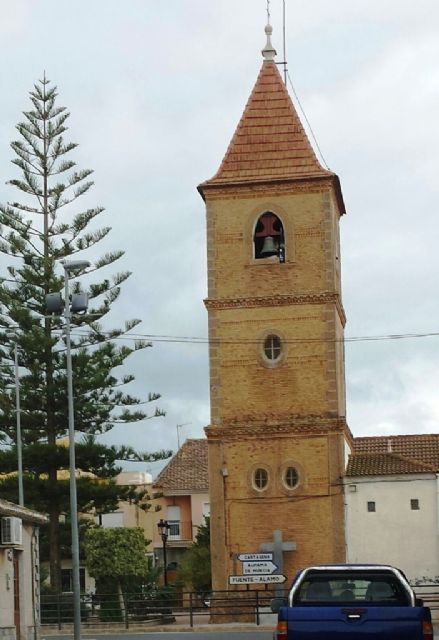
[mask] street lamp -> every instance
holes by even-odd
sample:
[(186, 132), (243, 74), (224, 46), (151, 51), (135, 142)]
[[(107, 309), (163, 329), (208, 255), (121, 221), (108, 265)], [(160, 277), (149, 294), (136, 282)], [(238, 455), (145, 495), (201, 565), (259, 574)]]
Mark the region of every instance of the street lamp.
[(160, 519), (157, 525), (158, 527), (159, 533), (161, 537), (163, 545), (163, 551), (164, 573), (164, 584), (166, 587), (168, 583), (167, 574), (167, 548), (166, 546), (168, 537), (168, 533), (171, 526), (166, 520)]
[(61, 313), (64, 306), (65, 330), (66, 336), (66, 361), (68, 404), (69, 461), (70, 510), (72, 547), (72, 576), (74, 615), (74, 640), (80, 640), (81, 636), (80, 572), (79, 557), (79, 541), (75, 453), (75, 437), (72, 366), (70, 332), (71, 314), (87, 311), (88, 297), (86, 293), (74, 294), (70, 302), (69, 281), (69, 273), (83, 270), (90, 266), (90, 262), (81, 260), (70, 261), (64, 260), (62, 264), (64, 269), (64, 305), (62, 301), (61, 293), (49, 294), (46, 298), (48, 311), (53, 314)]
[(15, 386), (16, 412), (16, 438), (17, 456), (18, 478), (18, 501), (20, 506), (24, 506), (23, 472), (22, 457), (21, 417), (20, 396), (20, 390), (19, 369), (18, 360), (17, 337), (15, 333), (7, 333), (6, 335), (14, 340), (14, 364)]
[(17, 344), (15, 341), (14, 348), (14, 360), (15, 382), (16, 408), (16, 441), (17, 451), (18, 473), (19, 506), (24, 506), (23, 474), (22, 457), (21, 419), (20, 396), (20, 383), (19, 378), (18, 357)]

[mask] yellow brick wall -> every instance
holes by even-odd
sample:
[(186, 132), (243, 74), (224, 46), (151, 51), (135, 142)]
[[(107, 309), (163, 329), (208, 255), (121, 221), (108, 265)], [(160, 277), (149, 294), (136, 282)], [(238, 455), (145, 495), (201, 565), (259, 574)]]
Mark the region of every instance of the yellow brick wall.
[[(235, 434), (229, 438), (225, 435), (220, 446), (210, 443), (211, 501), (214, 572), (217, 590), (226, 588), (227, 576), (241, 573), (240, 563), (233, 560), (238, 553), (259, 553), (261, 544), (272, 541), (273, 531), (277, 529), (282, 531), (284, 540), (297, 543), (297, 551), (284, 553), (284, 572), (289, 581), (298, 568), (315, 563), (342, 562), (345, 556), (344, 543), (343, 501), (340, 477), (340, 469), (343, 447), (343, 437), (342, 428), (333, 434), (313, 434), (293, 435), (286, 433), (279, 434), (271, 428), (268, 433), (257, 432), (257, 436)], [(252, 473), (260, 465), (268, 471), (269, 479), (267, 489), (261, 492), (253, 488)], [(294, 466), (299, 472), (299, 484), (295, 490), (287, 489), (284, 485), (282, 472), (286, 466)], [(222, 469), (227, 469), (227, 476), (222, 476)]]
[[(331, 193), (332, 183), (322, 181), (319, 188), (311, 184), (305, 192), (303, 186), (291, 186), (288, 193), (282, 194), (267, 188), (267, 194), (243, 191), (241, 198), (238, 193), (212, 194), (207, 201), (208, 263), (208, 296), (214, 298), (221, 298), (306, 292), (317, 292), (334, 289), (335, 273), (339, 271), (334, 258), (338, 250), (338, 213)], [(266, 211), (272, 211), (278, 215), (284, 226), (286, 241), (286, 263), (281, 265), (276, 258), (253, 260), (252, 233), (259, 216)]]
[[(206, 194), (208, 253), (208, 300), (210, 348), (211, 426), (206, 429), (209, 442), (209, 463), (214, 589), (227, 589), (228, 575), (241, 573), (240, 563), (234, 559), (237, 553), (258, 552), (260, 544), (271, 540), (274, 529), (282, 530), (284, 539), (296, 542), (298, 551), (285, 553), (285, 571), (290, 579), (298, 567), (316, 562), (342, 562), (344, 557), (343, 499), (340, 478), (342, 474), (344, 440), (350, 437), (345, 420), (344, 356), (342, 342), (345, 318), (340, 296), (339, 214), (331, 181), (323, 180), (285, 184), (215, 189)], [(286, 263), (281, 265), (276, 257), (263, 260), (253, 259), (253, 231), (258, 218), (264, 211), (272, 211), (282, 220), (286, 238)], [(263, 338), (270, 333), (277, 333), (285, 345), (280, 364), (272, 368), (263, 355)], [(286, 466), (296, 466), (300, 475), (300, 484), (293, 490), (287, 490), (282, 481), (282, 472)], [(259, 464), (270, 474), (266, 491), (257, 492), (252, 485), (252, 474)]]

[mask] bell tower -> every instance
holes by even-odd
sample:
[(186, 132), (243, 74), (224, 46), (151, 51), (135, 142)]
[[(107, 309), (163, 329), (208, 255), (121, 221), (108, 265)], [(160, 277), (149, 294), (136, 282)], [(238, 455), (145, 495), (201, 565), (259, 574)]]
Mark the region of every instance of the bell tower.
[(341, 296), (339, 221), (345, 211), (339, 178), (319, 163), (278, 70), (268, 24), (261, 71), (218, 172), (198, 188), (206, 204), (208, 268), (208, 296), (205, 302), (209, 319), (211, 423), (207, 428), (211, 509), (211, 546), (214, 589), (229, 589), (229, 576), (243, 573), (238, 554), (260, 552), (268, 547), (275, 533), (288, 543), (282, 555), (282, 572), (290, 579), (298, 567), (313, 563), (344, 561), (345, 553), (342, 477), (351, 436), (346, 420), (343, 335), (345, 319)]

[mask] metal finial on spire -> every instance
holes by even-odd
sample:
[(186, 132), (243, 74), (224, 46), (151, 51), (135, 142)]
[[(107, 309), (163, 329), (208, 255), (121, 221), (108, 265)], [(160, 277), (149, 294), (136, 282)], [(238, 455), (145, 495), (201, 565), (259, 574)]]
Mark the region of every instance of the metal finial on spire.
[(273, 46), (271, 42), (271, 37), (273, 29), (270, 23), (268, 23), (265, 28), (265, 32), (267, 36), (267, 42), (265, 47), (262, 51), (263, 58), (267, 61), (273, 61), (277, 53)]
[(270, 20), (271, 16), (270, 11), (270, 0), (267, 0), (267, 24), (270, 24)]

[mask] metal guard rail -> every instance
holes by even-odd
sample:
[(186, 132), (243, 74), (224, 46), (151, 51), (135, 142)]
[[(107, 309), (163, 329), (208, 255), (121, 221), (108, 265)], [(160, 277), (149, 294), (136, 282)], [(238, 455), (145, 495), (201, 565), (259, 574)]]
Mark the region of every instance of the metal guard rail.
[[(263, 614), (270, 613), (270, 605), (272, 598), (287, 595), (287, 591), (264, 588), (228, 591), (219, 591), (207, 594), (178, 591), (165, 595), (152, 593), (148, 595), (128, 594), (81, 594), (81, 618), (84, 626), (122, 626), (126, 629), (146, 623), (168, 624), (172, 623), (188, 625), (192, 627), (196, 624), (206, 624), (210, 622), (249, 622), (259, 625)], [(41, 625), (55, 626), (60, 630), (73, 621), (73, 596), (70, 592), (61, 594), (41, 596)], [(423, 599), (425, 604), (433, 610), (439, 610), (439, 584), (425, 584), (412, 585), (416, 596)]]

